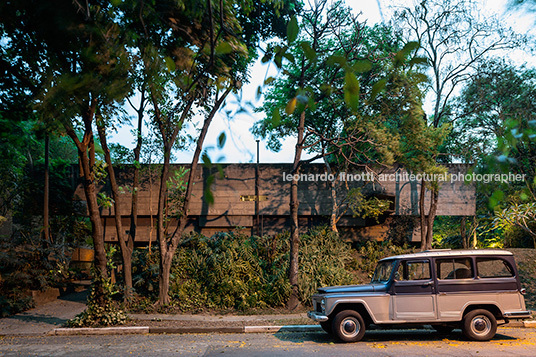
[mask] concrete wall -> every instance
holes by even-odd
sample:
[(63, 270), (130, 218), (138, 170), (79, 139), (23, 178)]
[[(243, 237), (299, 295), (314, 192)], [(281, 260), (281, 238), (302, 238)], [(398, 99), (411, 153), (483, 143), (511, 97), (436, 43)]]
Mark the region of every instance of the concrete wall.
[[(190, 209), (190, 221), (187, 230), (196, 230), (208, 235), (220, 231), (231, 230), (237, 227), (244, 227), (253, 232), (255, 217), (255, 201), (247, 201), (247, 196), (255, 196), (255, 164), (226, 164), (221, 167), (224, 174), (223, 178), (219, 177), (217, 168), (208, 169), (201, 166), (196, 172), (194, 189)], [(390, 224), (396, 224), (396, 216), (417, 216), (420, 181), (414, 180), (402, 168), (396, 168), (367, 170), (353, 169), (343, 174), (335, 170), (335, 188), (339, 201), (347, 196), (349, 189), (360, 188), (364, 194), (392, 200), (391, 210), (378, 220), (355, 218), (349, 209), (339, 222), (339, 226), (349, 240), (365, 237), (383, 239), (388, 233)], [(270, 234), (281, 231), (288, 227), (291, 164), (260, 164), (259, 169), (259, 194), (263, 200), (259, 201), (259, 212), (263, 232)], [(329, 181), (323, 164), (308, 164), (301, 169), (302, 176), (299, 182), (299, 213), (302, 226), (307, 227), (327, 221), (332, 209), (332, 201)], [(142, 186), (139, 192), (139, 215), (138, 240), (147, 241), (155, 237), (154, 225), (158, 196), (158, 168), (154, 166), (143, 168)], [(448, 180), (442, 184), (439, 197), (438, 215), (459, 216), (470, 216), (475, 214), (475, 187), (461, 182)], [(129, 190), (131, 170), (125, 169), (118, 173), (119, 184), (126, 188), (119, 202), (124, 216), (130, 214), (131, 196)], [(113, 207), (102, 211), (106, 229), (106, 239), (112, 241), (116, 239), (113, 218), (115, 213)], [(216, 179), (211, 189), (215, 202), (210, 206), (204, 198), (206, 179), (210, 175), (216, 175)], [(466, 172), (467, 168), (461, 165), (449, 165), (449, 174), (454, 175)], [(79, 184), (75, 194), (80, 200), (85, 200), (82, 188)], [(123, 217), (124, 225), (128, 228), (129, 218)], [(173, 165), (174, 171), (183, 165)], [(373, 177), (375, 182), (364, 181)], [(418, 238), (415, 233), (412, 238), (407, 238), (411, 240)], [(341, 213), (346, 207), (342, 204)], [(106, 186), (100, 190), (108, 191)]]

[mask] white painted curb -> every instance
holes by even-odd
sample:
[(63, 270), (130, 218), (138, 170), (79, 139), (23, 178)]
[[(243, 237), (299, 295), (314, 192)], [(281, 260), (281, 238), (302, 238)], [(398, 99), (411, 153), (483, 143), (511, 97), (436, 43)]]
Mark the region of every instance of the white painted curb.
[(318, 325), (289, 325), (285, 326), (244, 326), (244, 333), (267, 333), (288, 332), (311, 332), (322, 331), (322, 328)]
[(525, 328), (536, 328), (536, 320), (533, 320), (529, 321), (523, 321), (523, 324)]
[(58, 328), (53, 330), (48, 334), (53, 335), (109, 335), (132, 334), (149, 334), (149, 327), (141, 326), (133, 326), (131, 327), (115, 327), (93, 328)]

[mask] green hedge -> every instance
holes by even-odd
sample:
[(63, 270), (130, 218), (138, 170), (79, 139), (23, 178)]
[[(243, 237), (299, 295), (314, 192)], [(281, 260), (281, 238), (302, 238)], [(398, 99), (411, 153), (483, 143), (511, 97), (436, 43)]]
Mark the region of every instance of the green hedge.
[[(171, 303), (182, 311), (189, 311), (206, 308), (246, 310), (244, 309), (285, 306), (290, 293), (290, 285), (287, 278), (289, 246), (289, 233), (262, 237), (246, 235), (239, 231), (228, 233), (219, 233), (211, 237), (207, 237), (196, 234), (189, 235), (176, 252), (171, 271), (170, 286)], [(300, 297), (304, 304), (310, 304), (310, 296), (321, 286), (357, 283), (348, 266), (353, 256), (350, 245), (341, 241), (337, 234), (324, 227), (316, 228), (301, 236), (300, 251), (300, 275), (299, 279)], [(158, 252), (141, 249), (135, 253), (134, 270), (135, 287), (139, 294), (155, 299), (158, 291)]]

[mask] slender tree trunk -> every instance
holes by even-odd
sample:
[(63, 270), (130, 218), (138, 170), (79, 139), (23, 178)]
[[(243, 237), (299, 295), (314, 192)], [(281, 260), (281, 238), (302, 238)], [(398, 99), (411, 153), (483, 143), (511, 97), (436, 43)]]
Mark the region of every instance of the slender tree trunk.
[(296, 175), (299, 174), (301, 157), (303, 146), (304, 129), (305, 119), (305, 110), (300, 115), (297, 137), (297, 141), (292, 171), (293, 179), (291, 183), (290, 202), (291, 229), (290, 244), (289, 280), (291, 287), (291, 294), (286, 308), (293, 310), (297, 308), (300, 304), (299, 297), (299, 246), (300, 242), (299, 229), (299, 220), (298, 211), (299, 207), (298, 192), (298, 180), (295, 179)]
[[(335, 187), (335, 180), (328, 180), (329, 184), (332, 202), (332, 206), (330, 218), (330, 227), (332, 231), (338, 233), (337, 224), (338, 211), (339, 207), (337, 199), (337, 193)], [(324, 156), (324, 161), (326, 168), (328, 176), (332, 174), (331, 166), (327, 160), (326, 156)]]
[(121, 253), (123, 264), (123, 276), (125, 283), (124, 299), (127, 301), (131, 300), (133, 287), (132, 282), (132, 255), (133, 249), (129, 248), (134, 245), (126, 242), (125, 239), (130, 240), (130, 236), (125, 234), (122, 223), (122, 211), (120, 203), (120, 197), (119, 188), (116, 179), (115, 173), (111, 159), (110, 152), (107, 141), (104, 124), (102, 118), (98, 118), (97, 123), (98, 133), (104, 154), (112, 192), (112, 197), (115, 203), (114, 208), (115, 212), (114, 217), (116, 229), (116, 233)]
[(84, 175), (83, 178), (84, 183), (83, 185), (87, 203), (90, 221), (92, 226), (92, 235), (95, 253), (94, 257), (95, 261), (96, 275), (105, 278), (108, 276), (107, 271), (107, 261), (103, 235), (104, 231), (97, 200), (97, 191), (93, 176), (93, 170), (90, 164), (90, 160), (85, 152), (79, 152), (79, 157), (80, 155)]
[[(140, 107), (138, 111), (138, 122), (136, 147), (134, 149), (134, 168), (131, 201), (131, 211), (129, 235), (130, 237), (128, 241), (129, 248), (133, 250), (133, 247), (136, 237), (138, 221), (138, 196), (140, 169), (140, 158), (143, 141), (142, 134), (143, 118), (145, 103), (145, 92), (143, 89), (141, 92)], [(149, 237), (149, 245), (150, 243), (151, 236)], [(133, 246), (129, 246), (131, 242)]]
[[(92, 127), (97, 101), (92, 99), (87, 111), (81, 114), (84, 125), (84, 135), (82, 141), (80, 141), (74, 129), (69, 125), (64, 125), (67, 133), (77, 147), (84, 189), (89, 217), (92, 227), (92, 236), (95, 254), (94, 256), (95, 268), (95, 280), (100, 281), (108, 277), (107, 270), (107, 260), (104, 242), (104, 231), (97, 200), (97, 192), (94, 169), (95, 159), (95, 147)], [(106, 294), (100, 285), (96, 288), (97, 298), (97, 302), (102, 299)]]
[(48, 134), (46, 134), (45, 139), (45, 162), (44, 167), (44, 189), (43, 212), (43, 233), (44, 241), (48, 243), (49, 242), (51, 243), (50, 229), (49, 214), (49, 198), (50, 186), (49, 182), (50, 172), (49, 157), (50, 153), (49, 144), (50, 139)]
[(438, 201), (438, 189), (433, 188), (430, 193), (430, 208), (427, 221), (426, 242), (426, 250), (432, 249), (433, 233), (433, 226), (435, 219), (437, 211)]
[(169, 297), (168, 293), (169, 289), (169, 271), (172, 263), (167, 258), (169, 252), (172, 247), (169, 247), (164, 224), (165, 216), (165, 208), (167, 197), (167, 181), (169, 177), (171, 147), (169, 144), (165, 146), (164, 159), (160, 180), (160, 186), (158, 198), (157, 219), (157, 238), (159, 243), (160, 253), (160, 261), (159, 266), (160, 270), (159, 279), (159, 305), (163, 306), (169, 304)]
[(421, 233), (421, 251), (427, 250), (426, 246), (427, 228), (427, 219), (425, 209), (425, 196), (426, 190), (424, 178), (421, 181), (421, 186), (419, 198), (419, 209)]
[(467, 218), (466, 216), (462, 216), (460, 224), (460, 234), (462, 243), (462, 247), (465, 249), (468, 249), (469, 244), (467, 235), (466, 226), (466, 222)]
[[(164, 164), (160, 182), (159, 200), (158, 209), (157, 237), (159, 242), (160, 254), (159, 305), (165, 305), (169, 304), (169, 282), (171, 265), (174, 254), (179, 244), (188, 220), (188, 216), (189, 206), (193, 189), (194, 181), (205, 138), (211, 123), (215, 115), (232, 89), (230, 86), (215, 102), (210, 112), (205, 119), (197, 141), (195, 150), (190, 167), (184, 200), (179, 214), (179, 218), (176, 229), (170, 237), (167, 237), (164, 224), (164, 209), (166, 204), (167, 188), (167, 182), (169, 175), (170, 157), (172, 145), (177, 135), (173, 135), (173, 140), (168, 142), (165, 148)], [(185, 118), (193, 102), (185, 108), (182, 118)], [(162, 133), (166, 132), (161, 129)]]

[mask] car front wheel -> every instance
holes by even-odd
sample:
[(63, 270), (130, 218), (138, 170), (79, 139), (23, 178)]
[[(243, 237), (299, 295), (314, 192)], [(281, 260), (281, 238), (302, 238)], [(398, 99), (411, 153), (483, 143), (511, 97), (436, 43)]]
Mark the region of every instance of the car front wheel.
[(325, 332), (331, 335), (332, 333), (332, 321), (328, 321), (330, 320), (326, 321), (320, 322), (320, 325)]
[(352, 310), (345, 310), (338, 313), (333, 320), (332, 329), (333, 334), (340, 340), (344, 342), (355, 342), (360, 341), (363, 337), (365, 333), (365, 326), (364, 321), (360, 314), (356, 311)]
[(463, 332), (466, 337), (472, 340), (477, 341), (487, 341), (491, 339), (495, 336), (497, 328), (497, 322), (493, 314), (487, 310), (482, 309), (478, 309), (470, 312), (465, 315), (463, 323)]

